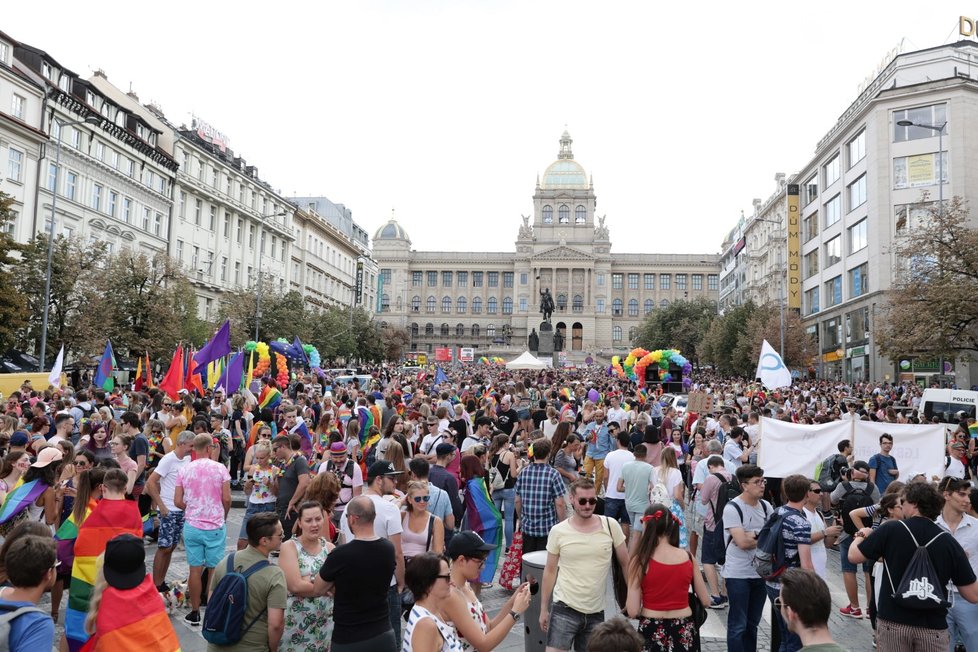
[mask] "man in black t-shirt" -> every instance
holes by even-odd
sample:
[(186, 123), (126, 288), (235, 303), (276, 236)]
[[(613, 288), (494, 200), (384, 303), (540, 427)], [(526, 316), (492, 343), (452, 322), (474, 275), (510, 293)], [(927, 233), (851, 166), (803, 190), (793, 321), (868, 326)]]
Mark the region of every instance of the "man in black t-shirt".
[(395, 567), (395, 547), (386, 539), (377, 537), (373, 529), (377, 510), (369, 497), (359, 496), (350, 501), (346, 508), (346, 517), (355, 539), (336, 548), (329, 554), (314, 581), (317, 592), (321, 595), (332, 589), (334, 593), (333, 630), (331, 649), (335, 652), (370, 649), (379, 652), (396, 652), (396, 641), (389, 615), (388, 590)]
[[(920, 647), (925, 641), (935, 649), (949, 649), (949, 639), (946, 618), (947, 608), (939, 603), (930, 609), (913, 609), (904, 607), (894, 601), (893, 590), (899, 585), (916, 549), (914, 538), (921, 546), (929, 543), (927, 551), (939, 580), (936, 584), (943, 590), (950, 581), (957, 586), (960, 597), (972, 603), (978, 602), (978, 581), (960, 544), (934, 522), (941, 512), (942, 500), (936, 489), (929, 484), (911, 483), (906, 490), (903, 509), (905, 521), (891, 520), (884, 523), (875, 531), (863, 528), (854, 535), (857, 544), (849, 549), (849, 560), (854, 563), (882, 558), (885, 563), (878, 605), (877, 642), (881, 650), (926, 649)], [(922, 590), (933, 592), (933, 587), (922, 586)]]
[(507, 435), (511, 435), (519, 419), (517, 411), (512, 408), (510, 400), (507, 396), (501, 399), (499, 410), (497, 410), (497, 425), (499, 429)]

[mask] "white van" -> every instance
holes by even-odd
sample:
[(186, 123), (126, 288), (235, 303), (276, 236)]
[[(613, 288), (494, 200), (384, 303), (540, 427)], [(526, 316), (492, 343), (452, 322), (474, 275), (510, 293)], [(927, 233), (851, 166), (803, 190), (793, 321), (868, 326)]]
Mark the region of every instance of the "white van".
[(920, 418), (922, 423), (931, 423), (935, 416), (939, 422), (955, 427), (959, 424), (962, 419), (976, 418), (976, 407), (978, 407), (978, 392), (963, 390), (941, 389), (925, 389), (922, 395), (919, 411)]

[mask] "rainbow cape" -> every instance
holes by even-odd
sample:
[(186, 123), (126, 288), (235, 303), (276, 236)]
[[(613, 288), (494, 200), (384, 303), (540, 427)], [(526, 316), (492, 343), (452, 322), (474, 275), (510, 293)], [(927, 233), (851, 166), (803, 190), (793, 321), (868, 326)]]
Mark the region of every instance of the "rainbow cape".
[(118, 535), (126, 533), (142, 538), (142, 523), (138, 508), (134, 501), (120, 500), (101, 500), (78, 529), (74, 547), (74, 559), (69, 592), (68, 605), (65, 615), (65, 631), (70, 652), (78, 652), (89, 639), (83, 628), (97, 574), (97, 559), (105, 550), (107, 542)]
[(274, 409), (282, 402), (282, 395), (280, 390), (270, 385), (266, 385), (262, 390), (259, 396), (259, 409)]
[(160, 652), (180, 652), (180, 644), (151, 576), (147, 575), (141, 584), (134, 589), (124, 590), (108, 587), (104, 590), (96, 621), (96, 632), (82, 648), (83, 652), (108, 652), (118, 650), (148, 650)]
[(344, 429), (347, 424), (352, 417), (352, 411), (345, 405), (341, 405), (336, 408), (336, 417), (338, 422), (342, 423)]
[(21, 478), (15, 486), (14, 489), (7, 494), (0, 510), (0, 524), (6, 523), (16, 517), (38, 498), (49, 487), (38, 478), (25, 484)]
[(361, 446), (365, 446), (367, 442), (367, 436), (370, 427), (374, 425), (374, 419), (370, 409), (365, 406), (361, 406), (357, 408), (357, 414), (359, 429), (358, 435)]
[[(69, 573), (73, 566), (74, 558), (74, 545), (78, 535), (79, 525), (75, 522), (74, 510), (55, 533), (55, 539), (57, 547), (57, 558), (61, 563), (59, 570), (61, 574), (65, 574)], [(95, 500), (91, 498), (82, 519), (82, 524), (86, 520), (97, 505)]]
[(978, 422), (968, 425), (969, 435), (973, 438), (978, 438)]
[(297, 424), (293, 429), (289, 431), (289, 434), (295, 434), (299, 435), (300, 439), (302, 453), (310, 460), (313, 450), (313, 444), (312, 437), (305, 420), (300, 417)]
[(473, 478), (466, 482), (465, 501), (465, 523), (464, 528), (476, 532), (488, 543), (497, 546), (494, 550), (490, 552), (485, 565), (482, 569), (479, 581), (485, 583), (492, 582), (503, 547), (503, 520), (500, 512), (493, 502), (483, 478)]

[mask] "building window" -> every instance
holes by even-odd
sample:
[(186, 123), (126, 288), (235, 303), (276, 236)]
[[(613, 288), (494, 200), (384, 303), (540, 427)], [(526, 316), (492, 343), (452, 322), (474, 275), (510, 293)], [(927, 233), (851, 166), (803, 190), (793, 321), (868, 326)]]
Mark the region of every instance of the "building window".
[(637, 290), (639, 286), (639, 273), (629, 273), (627, 279), (628, 285), (628, 289), (633, 290)]
[(862, 175), (854, 182), (848, 186), (849, 212), (865, 203), (867, 195), (866, 180), (866, 175)]
[(452, 310), (452, 300), (449, 296), (445, 296), (442, 300), (442, 313), (450, 313)]
[(826, 269), (841, 261), (842, 248), (841, 245), (841, 236), (836, 236), (824, 244), (825, 249)]
[(639, 305), (638, 300), (634, 299), (630, 299), (628, 305), (628, 315), (631, 317), (637, 317), (639, 314)]
[(584, 206), (578, 205), (575, 210), (575, 223), (580, 224), (586, 224), (586, 210)]
[(434, 296), (429, 296), (426, 301), (426, 313), (434, 313), (436, 309), (436, 304), (437, 302)]
[(486, 310), (487, 314), (496, 314), (498, 305), (496, 297), (491, 297), (487, 299)]
[(442, 275), (442, 287), (452, 287), (453, 273), (450, 271), (443, 271), (441, 275)]
[(866, 133), (864, 129), (854, 138), (847, 143), (848, 164), (850, 168), (865, 157)]
[(643, 276), (643, 286), (645, 290), (655, 290), (655, 275), (650, 273), (645, 273)]
[(434, 329), (433, 324), (429, 323), (428, 322), (425, 326), (425, 335), (428, 336), (432, 336), (434, 333)]
[(499, 272), (487, 272), (487, 287), (494, 288), (499, 286)]
[[(908, 121), (918, 124), (923, 124), (939, 126), (946, 122), (946, 104), (933, 105), (894, 111), (893, 117), (894, 133), (894, 142), (901, 142), (934, 137), (938, 135), (935, 130), (914, 126), (900, 126), (897, 122)], [(945, 135), (947, 132), (947, 127), (945, 127)]]
[(676, 288), (679, 290), (687, 290), (687, 274), (676, 274)]
[(58, 170), (54, 163), (50, 163), (48, 167), (48, 176), (47, 187), (50, 192), (55, 192), (56, 188)]
[(865, 219), (848, 229), (849, 233), (849, 254), (853, 253), (865, 248), (868, 244), (868, 220)]
[(149, 207), (143, 207), (142, 224), (142, 230), (149, 232), (152, 212)]
[(548, 224), (553, 224), (553, 207), (549, 205), (545, 205), (542, 210), (543, 223)]
[(572, 309), (573, 311), (578, 313), (583, 311), (583, 296), (578, 294), (573, 296)]
[(628, 333), (628, 337), (630, 342), (634, 340), (637, 334), (637, 328), (635, 327), (630, 327)]
[(615, 325), (612, 331), (612, 338), (613, 342), (622, 342), (622, 337), (623, 332), (621, 326)]
[(654, 301), (651, 299), (646, 299), (643, 304), (644, 315), (647, 315), (653, 312), (654, 308)]
[(24, 153), (11, 147), (8, 149), (8, 171), (7, 178), (16, 182), (21, 182), (21, 178), (23, 170), (23, 161)]
[(116, 212), (118, 201), (119, 196), (117, 192), (110, 190), (109, 195), (107, 210), (107, 214), (113, 217), (116, 217)]
[(660, 307), (663, 309), (668, 308), (670, 304), (669, 300), (663, 298), (660, 302)]
[(612, 288), (619, 290), (623, 288), (623, 273), (612, 273)]
[(596, 301), (596, 313), (600, 314), (604, 314), (605, 310), (605, 299), (599, 297)]
[(895, 189), (928, 186), (937, 184), (938, 173), (942, 177), (943, 183), (947, 184), (948, 174), (947, 152), (945, 150), (939, 163), (935, 153), (924, 154), (907, 157), (898, 157), (893, 159), (893, 184)]
[(692, 274), (692, 289), (695, 291), (702, 291), (703, 287), (703, 274)]
[(231, 224), (231, 218), (229, 213), (225, 210), (223, 221), (223, 238), (230, 238)]
[(506, 288), (510, 288), (510, 289), (514, 287), (514, 272), (503, 272), (503, 287)]
[(847, 343), (854, 343), (868, 340), (869, 336), (869, 308), (867, 307), (850, 312), (846, 314), (846, 332), (845, 334)]
[(566, 310), (567, 304), (567, 296), (561, 293), (557, 295), (556, 302), (556, 309), (562, 312)]
[(826, 228), (838, 222), (842, 214), (841, 195), (836, 195), (825, 204), (824, 210), (825, 216), (825, 224)]
[(481, 314), (482, 310), (482, 300), (479, 296), (472, 299), (472, 314)]
[(520, 274), (520, 282), (521, 286), (526, 286), (528, 283), (528, 273), (524, 273), (526, 272)]
[(176, 258), (178, 262), (182, 263), (184, 250), (184, 242), (181, 240), (176, 240), (176, 247), (175, 251), (176, 255)]
[[(209, 231), (216, 231), (216, 225), (217, 207), (213, 205), (209, 206)], [(274, 250), (275, 238), (273, 235), (272, 241), (273, 247), (272, 256), (275, 256)]]
[(823, 328), (822, 347), (822, 351), (829, 351), (834, 350), (841, 346), (843, 342), (842, 337), (842, 324), (841, 317), (835, 317), (828, 320), (822, 324)]
[(865, 263), (853, 269), (849, 270), (849, 281), (850, 297), (852, 298), (860, 296), (868, 292), (868, 263)]
[(423, 282), (423, 273), (419, 271), (412, 271), (412, 287), (421, 287)]
[(457, 313), (462, 314), (466, 313), (467, 307), (467, 299), (464, 297), (458, 297), (456, 304), (457, 306)]
[(494, 324), (489, 324), (486, 328), (487, 337), (490, 338), (494, 338), (496, 333), (496, 329)]
[(527, 297), (519, 297), (519, 311), (522, 313), (526, 313), (528, 310), (528, 301)]
[(221, 262), (220, 274), (220, 278), (222, 282), (226, 282), (227, 278), (228, 258), (226, 257), (222, 257)]
[(132, 222), (133, 200), (127, 197), (123, 199), (122, 210), (122, 218), (124, 222), (128, 224)]
[(818, 249), (815, 249), (804, 256), (804, 265), (803, 263), (804, 278), (807, 279), (815, 275), (819, 272), (819, 253)]
[(22, 121), (25, 119), (26, 109), (26, 99), (19, 95), (13, 93), (12, 97), (11, 114), (16, 118)]
[(813, 175), (803, 184), (803, 191), (804, 195), (803, 200), (806, 206), (818, 198), (818, 184), (817, 175)]
[(569, 213), (569, 207), (566, 205), (561, 205), (558, 209), (558, 222), (562, 224), (566, 224), (570, 222)]
[(465, 328), (463, 324), (461, 323), (460, 323), (456, 325), (455, 334), (458, 338), (464, 337), (465, 332)]
[(667, 274), (659, 274), (660, 284), (660, 290), (669, 290), (671, 285), (671, 275)]
[(826, 188), (839, 179), (841, 172), (841, 167), (839, 155), (835, 155), (823, 168), (824, 178), (824, 185)]
[(419, 334), (419, 327), (417, 323), (412, 323), (410, 327), (410, 331), (412, 338), (416, 338)]
[(897, 232), (902, 232), (909, 227), (911, 229), (916, 229), (921, 228), (926, 225), (929, 219), (932, 202), (927, 203), (899, 205), (895, 206), (895, 228)]
[(472, 287), (483, 287), (483, 272), (472, 272)]
[(621, 316), (623, 312), (623, 301), (617, 298), (613, 300), (612, 308), (612, 312), (613, 316)]
[(437, 287), (438, 273), (434, 271), (427, 271), (427, 287)]
[(78, 176), (75, 172), (67, 171), (65, 177), (65, 181), (64, 196), (70, 200), (75, 200)]
[(162, 234), (163, 215), (159, 212), (154, 213), (153, 228), (153, 233), (157, 236), (161, 236)]
[[(234, 264), (234, 284), (239, 287), (241, 280), (241, 264), (238, 260)], [(298, 267), (296, 267), (296, 271), (298, 271)]]
[(819, 230), (818, 217), (818, 213), (816, 212), (803, 219), (802, 226), (802, 234), (803, 242), (807, 242), (818, 235)]
[(513, 301), (511, 297), (505, 297), (502, 302), (502, 314), (513, 314)]
[(420, 312), (420, 307), (421, 301), (420, 296), (416, 295), (412, 297), (411, 304), (411, 312), (417, 313)]
[(842, 276), (840, 275), (833, 278), (825, 283), (826, 299), (826, 304), (828, 308), (839, 304), (842, 302)]
[(708, 284), (708, 290), (714, 291), (718, 290), (719, 279), (717, 274), (709, 274), (707, 278)]
[(455, 272), (456, 279), (456, 283), (457, 287), (462, 288), (467, 287), (468, 283), (468, 272), (463, 271)]
[(202, 222), (202, 200), (196, 198), (195, 203), (194, 221), (196, 226), (201, 226)]
[(471, 336), (474, 338), (478, 338), (480, 335), (480, 328), (478, 324), (473, 324), (471, 327)]

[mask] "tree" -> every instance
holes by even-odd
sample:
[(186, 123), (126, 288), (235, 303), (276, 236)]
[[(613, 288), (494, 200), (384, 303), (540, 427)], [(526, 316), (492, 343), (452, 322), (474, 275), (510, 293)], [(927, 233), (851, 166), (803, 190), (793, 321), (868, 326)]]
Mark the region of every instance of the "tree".
[(700, 298), (693, 301), (677, 301), (660, 310), (655, 310), (648, 314), (640, 325), (635, 340), (635, 345), (650, 350), (676, 348), (690, 361), (697, 361), (701, 344), (711, 323), (716, 316), (716, 303), (708, 299)]
[(738, 353), (737, 349), (742, 337), (747, 331), (748, 322), (758, 308), (750, 301), (737, 307), (712, 321), (704, 338), (701, 359), (714, 365), (721, 374), (751, 376), (756, 370), (756, 359), (752, 368), (750, 361), (745, 358), (743, 352)]
[(887, 301), (874, 319), (876, 338), (882, 352), (893, 358), (919, 352), (934, 355), (956, 356), (962, 351), (978, 352), (978, 304), (975, 300), (975, 290), (978, 286), (978, 230), (969, 226), (969, 211), (966, 203), (958, 196), (947, 202), (943, 213), (935, 204), (921, 223), (903, 226), (905, 235), (899, 239), (895, 249), (898, 270), (892, 288), (887, 293)]
[[(264, 279), (261, 291), (261, 315), (259, 323), (259, 341), (268, 341), (283, 337), (290, 338), (297, 336), (304, 342), (310, 339), (312, 313), (300, 293), (293, 290), (281, 296), (271, 279)], [(256, 288), (247, 288), (236, 292), (226, 294), (222, 300), (222, 311), (232, 321), (232, 343), (238, 345), (254, 338), (258, 296)]]
[[(749, 318), (734, 350), (733, 359), (745, 361), (745, 375), (754, 376), (762, 344), (765, 339), (778, 351), (780, 344), (781, 314), (778, 304), (771, 302), (757, 308)], [(784, 336), (784, 362), (790, 368), (807, 368), (817, 353), (817, 345), (813, 338), (807, 334), (798, 312), (790, 309), (784, 312), (785, 323)]]
[(390, 361), (399, 361), (410, 342), (410, 336), (408, 331), (404, 328), (389, 325), (380, 327), (380, 337), (383, 347), (383, 359)]
[(12, 218), (13, 197), (0, 192), (0, 351), (5, 351), (15, 343), (18, 329), (26, 323), (27, 313), (27, 303), (24, 294), (18, 290), (13, 272), (15, 261), (12, 254), (20, 249), (5, 227)]

